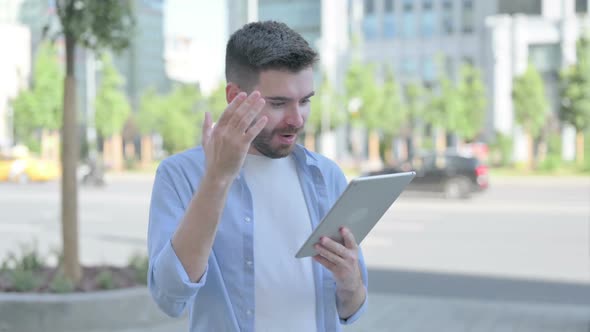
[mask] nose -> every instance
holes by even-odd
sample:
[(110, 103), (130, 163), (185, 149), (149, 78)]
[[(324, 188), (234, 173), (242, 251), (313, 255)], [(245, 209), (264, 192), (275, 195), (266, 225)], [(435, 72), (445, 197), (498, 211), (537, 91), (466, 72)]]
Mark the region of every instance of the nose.
[(285, 121), (288, 125), (298, 128), (302, 127), (304, 123), (303, 114), (303, 108), (299, 105), (294, 105), (287, 110)]

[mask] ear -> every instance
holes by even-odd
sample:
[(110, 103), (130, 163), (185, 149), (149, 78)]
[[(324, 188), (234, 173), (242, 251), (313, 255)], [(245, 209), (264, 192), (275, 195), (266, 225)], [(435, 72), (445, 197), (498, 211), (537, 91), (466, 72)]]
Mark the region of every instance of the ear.
[(230, 82), (226, 85), (225, 92), (226, 90), (226, 100), (228, 104), (242, 91), (239, 86), (236, 83)]

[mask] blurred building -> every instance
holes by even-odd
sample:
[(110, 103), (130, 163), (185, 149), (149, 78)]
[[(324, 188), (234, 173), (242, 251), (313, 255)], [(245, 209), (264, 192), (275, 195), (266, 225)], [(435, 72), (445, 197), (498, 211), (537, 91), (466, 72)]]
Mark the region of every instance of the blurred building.
[[(468, 63), (480, 68), (486, 84), (489, 108), (483, 138), (490, 139), (498, 132), (516, 136), (515, 157), (517, 161), (526, 154), (522, 151), (523, 144), (518, 126), (514, 123), (511, 94), (513, 77), (522, 73), (529, 60), (542, 72), (553, 113), (557, 113), (557, 73), (562, 67), (575, 61), (575, 42), (588, 19), (588, 0), (487, 0), (350, 0), (351, 38), (359, 36), (361, 40), (360, 53), (363, 61), (392, 66), (401, 84), (416, 80), (428, 87), (434, 86), (440, 69), (452, 78), (457, 78), (461, 64)], [(571, 144), (566, 144), (565, 150), (571, 150)]]
[(142, 93), (152, 88), (161, 93), (167, 92), (170, 86), (170, 80), (165, 70), (164, 49), (164, 10), (165, 0), (132, 0), (136, 17), (136, 33), (128, 48), (120, 54), (115, 56), (114, 61), (116, 66), (120, 73), (124, 76), (126, 91), (132, 105), (132, 110), (137, 111)]
[[(485, 21), (485, 47), (484, 69), (489, 96), (490, 111), (488, 118), (488, 129), (512, 136), (515, 142), (514, 161), (523, 161), (527, 153), (527, 147), (523, 132), (515, 122), (511, 95), (514, 77), (523, 73), (530, 62), (539, 70), (544, 80), (546, 92), (554, 122), (557, 122), (559, 107), (559, 94), (558, 87), (560, 70), (576, 61), (576, 42), (582, 32), (590, 27), (587, 0), (547, 0), (511, 1), (503, 0), (498, 2), (498, 15), (488, 17)], [(563, 156), (565, 160), (574, 160), (575, 130), (567, 126), (562, 126)]]
[(30, 49), (30, 32), (25, 26), (15, 23), (9, 23), (0, 21), (0, 40), (4, 44), (0, 64), (0, 151), (11, 146), (15, 143), (13, 137), (14, 132), (13, 127), (13, 112), (10, 104), (10, 100), (17, 96), (20, 91), (28, 86), (28, 78), (31, 72)]
[(206, 94), (217, 87), (224, 78), (224, 66), (225, 44), (229, 38), (230, 30), (247, 22), (247, 9), (245, 1), (233, 0), (219, 1), (197, 0), (167, 0), (165, 11), (165, 66), (167, 74), (175, 81), (198, 84)]

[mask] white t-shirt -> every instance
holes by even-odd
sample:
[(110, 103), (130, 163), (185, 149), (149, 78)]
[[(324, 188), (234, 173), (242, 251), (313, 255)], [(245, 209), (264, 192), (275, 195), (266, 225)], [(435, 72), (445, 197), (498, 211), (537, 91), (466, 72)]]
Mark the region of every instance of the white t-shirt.
[(312, 229), (307, 207), (298, 177), (295, 162), (292, 156), (279, 159), (273, 159), (262, 156), (248, 154), (244, 164), (244, 175), (252, 196), (254, 211), (254, 264), (255, 286), (255, 331), (316, 331), (316, 297), (311, 258), (296, 259), (295, 255), (297, 251), (311, 233)]

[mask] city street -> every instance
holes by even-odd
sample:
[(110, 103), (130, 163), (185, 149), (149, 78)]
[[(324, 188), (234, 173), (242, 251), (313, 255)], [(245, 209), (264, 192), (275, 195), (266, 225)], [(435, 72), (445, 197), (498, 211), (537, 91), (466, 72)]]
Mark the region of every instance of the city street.
[[(404, 193), (361, 245), (370, 269), (370, 291), (373, 295), (369, 312), (357, 326), (346, 331), (389, 330), (386, 326), (401, 324), (400, 331), (432, 331), (433, 324), (450, 323), (449, 332), (462, 328), (466, 331), (512, 331), (511, 326), (523, 326), (522, 331), (588, 331), (590, 314), (590, 178), (533, 177), (529, 178), (493, 178), (489, 191), (465, 201), (447, 201), (433, 194)], [(145, 252), (148, 211), (152, 177), (140, 174), (111, 176), (105, 188), (80, 187), (80, 204), (81, 260), (87, 264), (105, 263), (124, 264), (133, 253)], [(59, 246), (59, 183), (29, 184), (28, 185), (0, 184), (0, 257), (34, 240), (42, 252), (47, 253)], [(510, 321), (510, 317), (521, 317), (512, 324), (505, 324), (505, 330), (492, 323)], [(541, 325), (526, 323), (529, 316)], [(424, 319), (432, 319), (428, 325), (419, 322)]]

